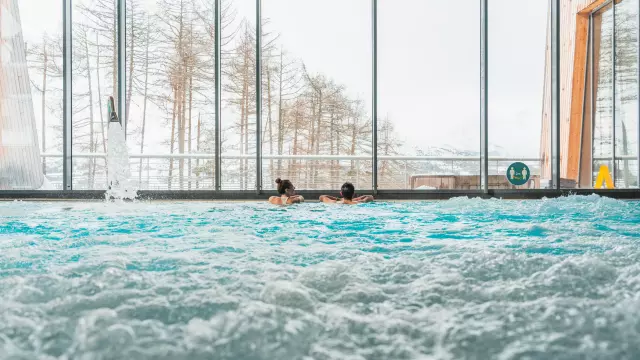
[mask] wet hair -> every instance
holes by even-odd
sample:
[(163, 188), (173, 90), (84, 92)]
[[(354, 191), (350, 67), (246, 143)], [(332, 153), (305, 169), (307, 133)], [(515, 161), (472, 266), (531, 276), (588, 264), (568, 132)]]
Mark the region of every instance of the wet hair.
[(285, 194), (286, 190), (293, 187), (293, 185), (291, 181), (289, 180), (283, 180), (279, 178), (278, 177), (275, 181), (275, 182), (277, 185), (277, 189), (278, 193), (282, 195)]
[(341, 193), (343, 197), (347, 200), (352, 200), (355, 192), (355, 189), (353, 184), (349, 182), (347, 182), (342, 185), (341, 189)]

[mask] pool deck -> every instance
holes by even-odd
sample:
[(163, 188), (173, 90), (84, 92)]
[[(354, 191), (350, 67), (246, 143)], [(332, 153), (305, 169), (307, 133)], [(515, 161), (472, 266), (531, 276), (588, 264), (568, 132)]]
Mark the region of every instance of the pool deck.
[[(574, 195), (590, 195), (595, 194), (606, 197), (629, 200), (640, 200), (640, 189), (615, 189), (611, 190), (577, 189), (556, 190), (546, 189), (537, 189), (535, 190), (489, 190), (486, 194), (481, 191), (457, 190), (380, 190), (375, 194), (376, 200), (385, 201), (445, 200), (458, 197), (465, 197), (491, 199), (492, 198), (517, 200), (532, 199), (553, 198)], [(255, 191), (212, 191), (208, 190), (194, 191), (156, 191), (140, 190), (137, 199), (147, 201), (263, 201), (270, 196), (277, 195), (274, 191), (264, 191), (259, 193)], [(105, 191), (100, 190), (46, 191), (0, 191), (0, 201), (24, 200), (29, 201), (76, 200), (85, 201), (105, 199)], [(340, 192), (336, 190), (322, 191), (314, 190), (306, 191), (302, 190), (298, 192), (308, 201), (316, 201), (322, 194), (336, 195)], [(372, 191), (361, 191), (357, 195), (373, 195)]]

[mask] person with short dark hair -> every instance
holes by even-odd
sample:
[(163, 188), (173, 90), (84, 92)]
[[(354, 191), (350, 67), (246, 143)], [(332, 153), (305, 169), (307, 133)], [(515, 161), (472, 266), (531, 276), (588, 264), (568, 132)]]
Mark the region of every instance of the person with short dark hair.
[(353, 204), (357, 204), (370, 202), (374, 201), (373, 196), (367, 195), (356, 197), (354, 199), (355, 191), (355, 187), (349, 182), (347, 182), (342, 185), (340, 194), (342, 197), (341, 199), (332, 196), (324, 195), (320, 196), (320, 201), (326, 203), (330, 203)]
[(276, 182), (277, 186), (277, 190), (280, 196), (274, 196), (270, 197), (268, 201), (272, 204), (279, 205), (288, 205), (300, 203), (304, 202), (304, 198), (300, 195), (296, 195), (295, 191), (295, 187), (290, 180), (283, 180), (277, 177)]

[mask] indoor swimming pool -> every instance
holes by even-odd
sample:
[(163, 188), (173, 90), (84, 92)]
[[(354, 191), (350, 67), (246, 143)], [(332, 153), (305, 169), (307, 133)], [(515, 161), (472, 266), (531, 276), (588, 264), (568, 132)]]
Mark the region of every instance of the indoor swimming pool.
[(461, 198), (438, 202), (395, 202), (347, 206), (313, 203), (284, 207), (252, 202), (143, 202), (118, 204), (99, 202), (0, 202), (0, 358), (27, 359), (469, 359), (640, 359), (640, 203), (591, 196), (529, 201), (485, 200)]

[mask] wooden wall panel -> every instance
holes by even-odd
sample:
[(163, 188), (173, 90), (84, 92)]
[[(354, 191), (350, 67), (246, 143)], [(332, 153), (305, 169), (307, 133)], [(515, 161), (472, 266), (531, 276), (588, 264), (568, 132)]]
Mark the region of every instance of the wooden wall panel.
[[(582, 121), (582, 144), (581, 157), (579, 160), (580, 168), (579, 184), (581, 188), (589, 188), (593, 187), (592, 176), (592, 169), (593, 163), (592, 159), (593, 149), (594, 108), (591, 102), (591, 95), (593, 92), (593, 98), (597, 98), (597, 85), (599, 78), (599, 68), (600, 56), (593, 56), (593, 65), (594, 73), (588, 72), (585, 86), (584, 86), (587, 96), (583, 98), (584, 104), (584, 117)], [(595, 55), (600, 53), (602, 16), (595, 16), (593, 19), (593, 51)], [(594, 85), (593, 91), (590, 86)], [(592, 56), (587, 53), (587, 56)]]
[(588, 40), (589, 18), (588, 14), (576, 14), (576, 26), (572, 85), (570, 102), (570, 111), (568, 128), (567, 153), (566, 178), (577, 180), (580, 164), (581, 148), (583, 124), (584, 98), (584, 93), (586, 86), (587, 54), (588, 50), (587, 46)]

